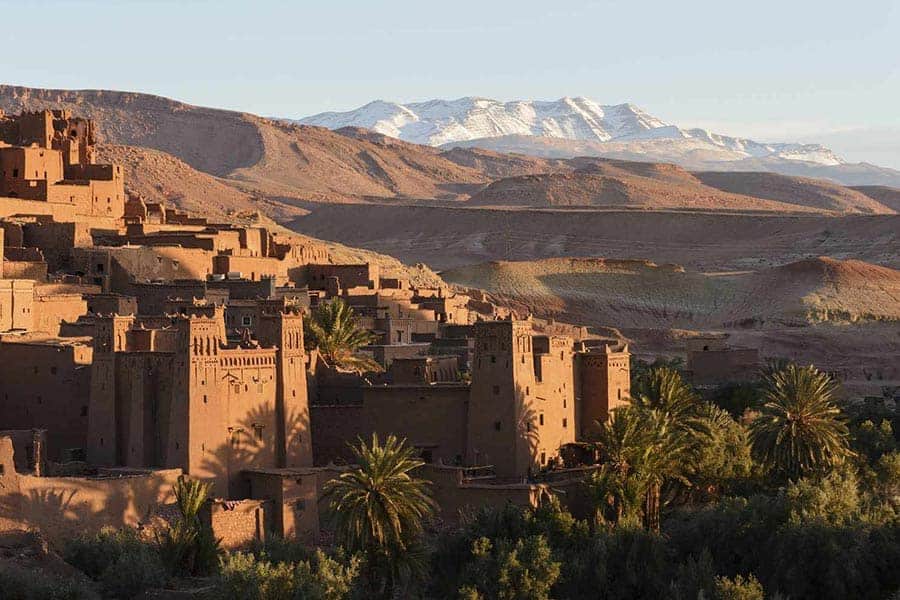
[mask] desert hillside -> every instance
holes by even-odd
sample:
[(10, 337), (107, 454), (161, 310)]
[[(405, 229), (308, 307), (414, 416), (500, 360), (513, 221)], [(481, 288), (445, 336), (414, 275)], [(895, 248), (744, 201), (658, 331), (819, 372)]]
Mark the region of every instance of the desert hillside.
[(139, 194), (149, 201), (162, 202), (180, 209), (198, 214), (203, 214), (213, 219), (234, 219), (244, 215), (251, 215), (258, 211), (280, 221), (302, 215), (305, 211), (294, 206), (253, 196), (214, 176), (197, 170), (176, 157), (161, 151), (142, 147), (105, 144), (98, 147), (98, 159), (123, 165), (127, 191)]
[(811, 207), (845, 213), (887, 214), (897, 210), (862, 192), (824, 180), (790, 176), (763, 172), (729, 173), (725, 172), (700, 172), (695, 174), (705, 185), (735, 194), (747, 194), (757, 197), (795, 205)]
[(647, 261), (567, 258), (520, 262), (498, 261), (444, 271), (441, 275), (446, 281), (463, 286), (484, 289), (503, 302), (542, 316), (563, 317), (596, 325), (614, 324), (618, 327), (665, 328), (767, 327), (825, 322), (900, 321), (900, 271), (853, 260), (843, 261), (820, 257), (753, 272), (705, 274), (688, 271), (676, 265), (660, 265)]
[(288, 224), (289, 228), (317, 237), (390, 254), (408, 263), (424, 262), (439, 270), (494, 260), (525, 260), (584, 255), (648, 259), (659, 263), (676, 262), (689, 269), (704, 271), (746, 270), (798, 261), (812, 256), (827, 255), (843, 259), (853, 258), (900, 269), (900, 216), (850, 216), (838, 218), (807, 214), (766, 216), (744, 214), (647, 211), (527, 210), (497, 210), (435, 207), (320, 205), (312, 208), (310, 213)]
[(512, 177), (495, 181), (470, 199), (470, 204), (494, 206), (622, 208), (789, 212), (808, 212), (820, 210), (820, 208), (762, 199), (735, 193), (728, 193), (704, 185), (692, 177), (676, 182), (671, 180), (631, 174), (607, 175), (603, 171), (587, 168), (568, 173), (558, 173)]
[(900, 188), (885, 186), (856, 186), (851, 189), (864, 194), (899, 213), (900, 213)]

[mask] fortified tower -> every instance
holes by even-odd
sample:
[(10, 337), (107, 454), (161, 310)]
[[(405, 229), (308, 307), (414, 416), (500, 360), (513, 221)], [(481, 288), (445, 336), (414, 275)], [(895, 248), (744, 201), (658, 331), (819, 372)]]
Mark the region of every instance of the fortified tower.
[(628, 403), (630, 395), (630, 354), (626, 343), (621, 350), (614, 350), (609, 345), (577, 353), (578, 376), (576, 380), (578, 387), (576, 391), (578, 412), (577, 418), (579, 426), (578, 440), (595, 440), (599, 432), (599, 425), (607, 421), (614, 409)]
[(475, 348), (472, 364), (472, 380), (468, 413), (467, 440), (467, 463), (474, 465), (493, 465), (498, 476), (517, 477), (526, 476), (535, 466), (537, 444), (536, 417), (531, 406), (530, 393), (534, 383), (531, 326), (530, 321), (516, 320), (479, 322), (475, 324)]
[(257, 329), (257, 337), (262, 345), (277, 348), (275, 360), (276, 374), (275, 408), (278, 421), (276, 425), (277, 467), (307, 467), (312, 465), (311, 433), (310, 426), (303, 331), (303, 316), (299, 314), (277, 312), (273, 314), (262, 314)]
[(102, 466), (111, 466), (124, 463), (123, 457), (117, 452), (118, 438), (122, 433), (117, 425), (119, 413), (122, 409), (117, 400), (117, 385), (118, 381), (116, 353), (126, 351), (127, 334), (134, 322), (134, 316), (113, 316), (97, 317), (93, 342), (93, 355), (88, 420), (87, 451), (87, 461), (91, 464)]

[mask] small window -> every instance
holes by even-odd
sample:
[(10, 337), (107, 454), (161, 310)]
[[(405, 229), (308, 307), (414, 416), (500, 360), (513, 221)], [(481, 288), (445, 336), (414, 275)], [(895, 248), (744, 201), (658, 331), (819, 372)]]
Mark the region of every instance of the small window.
[(563, 428), (567, 428), (567, 418), (563, 418), (562, 423)]
[(544, 452), (542, 452), (540, 456), (541, 464), (546, 464), (546, 453)]
[(86, 405), (82, 405), (80, 409), (80, 416), (84, 417), (88, 416), (88, 406)]
[(544, 424), (544, 415), (542, 412), (539, 416), (539, 423), (542, 427)]
[(246, 315), (242, 317), (242, 326), (248, 327), (252, 325), (252, 316), (248, 315)]
[(500, 391), (500, 387), (498, 385), (494, 385), (493, 388), (493, 394), (495, 395), (499, 395)]
[(501, 421), (495, 421), (494, 426), (494, 427), (496, 431), (500, 431), (501, 429)]
[(54, 375), (58, 373), (57, 372), (58, 370), (56, 366), (52, 366), (51, 368), (50, 366), (50, 373)]
[(620, 401), (622, 397), (622, 391), (620, 387), (618, 390), (617, 388), (617, 397)]
[(490, 358), (490, 362), (492, 363), (496, 363), (496, 357), (495, 355), (491, 355)]

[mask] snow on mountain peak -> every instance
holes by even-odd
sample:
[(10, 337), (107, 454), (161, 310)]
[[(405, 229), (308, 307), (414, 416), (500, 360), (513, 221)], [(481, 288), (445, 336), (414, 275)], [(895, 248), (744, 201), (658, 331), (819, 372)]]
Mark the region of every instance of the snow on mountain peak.
[(523, 100), (504, 102), (482, 97), (465, 97), (452, 100), (437, 99), (406, 104), (377, 100), (351, 111), (322, 113), (298, 120), (303, 124), (322, 126), (333, 129), (349, 126), (362, 127), (410, 142), (435, 146), (481, 139), (516, 135), (554, 138), (603, 143), (607, 142), (640, 144), (653, 143), (663, 140), (670, 144), (684, 143), (686, 152), (702, 147), (729, 155), (733, 160), (768, 157), (830, 165), (842, 164), (842, 160), (829, 150), (816, 144), (762, 143), (751, 140), (715, 134), (702, 129), (684, 129), (660, 120), (630, 103), (603, 105), (582, 96), (566, 97), (550, 101)]

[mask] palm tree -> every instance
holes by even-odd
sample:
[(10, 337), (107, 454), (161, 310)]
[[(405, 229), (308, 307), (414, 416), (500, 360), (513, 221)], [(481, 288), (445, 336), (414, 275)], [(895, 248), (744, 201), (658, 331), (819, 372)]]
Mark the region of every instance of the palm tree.
[(849, 432), (839, 408), (832, 402), (836, 387), (831, 378), (811, 365), (803, 367), (790, 364), (768, 374), (765, 382), (764, 403), (759, 415), (750, 425), (750, 434), (754, 456), (777, 474), (793, 480), (809, 474), (825, 472), (840, 463), (851, 454), (848, 441)]
[(375, 341), (376, 335), (358, 326), (356, 315), (351, 307), (342, 298), (336, 298), (326, 303), (320, 304), (304, 321), (304, 337), (309, 347), (317, 347), (323, 358), (335, 365), (359, 371), (380, 371), (380, 366), (373, 360), (355, 353), (359, 348)]
[(337, 539), (350, 552), (361, 552), (366, 556), (369, 584), (373, 595), (390, 596), (402, 580), (416, 570), (416, 557), (420, 554), (418, 542), (426, 521), (434, 513), (435, 505), (428, 492), (428, 482), (413, 476), (411, 472), (425, 463), (415, 457), (414, 449), (405, 445), (405, 441), (389, 435), (382, 444), (374, 433), (370, 445), (360, 439), (358, 447), (353, 448), (356, 465), (336, 478), (325, 482), (323, 496), (327, 500)]
[(635, 388), (632, 392), (633, 404), (670, 413), (679, 416), (694, 409), (699, 403), (698, 397), (693, 390), (684, 380), (680, 372), (673, 368), (666, 366), (654, 367), (641, 374), (635, 381)]
[(599, 443), (604, 463), (592, 482), (596, 493), (613, 507), (617, 521), (635, 519), (639, 504), (645, 527), (654, 531), (659, 531), (662, 500), (661, 489), (664, 484), (671, 481), (690, 485), (684, 476), (685, 468), (691, 449), (691, 438), (673, 415), (660, 410), (638, 405), (615, 408), (611, 419), (602, 425)]

